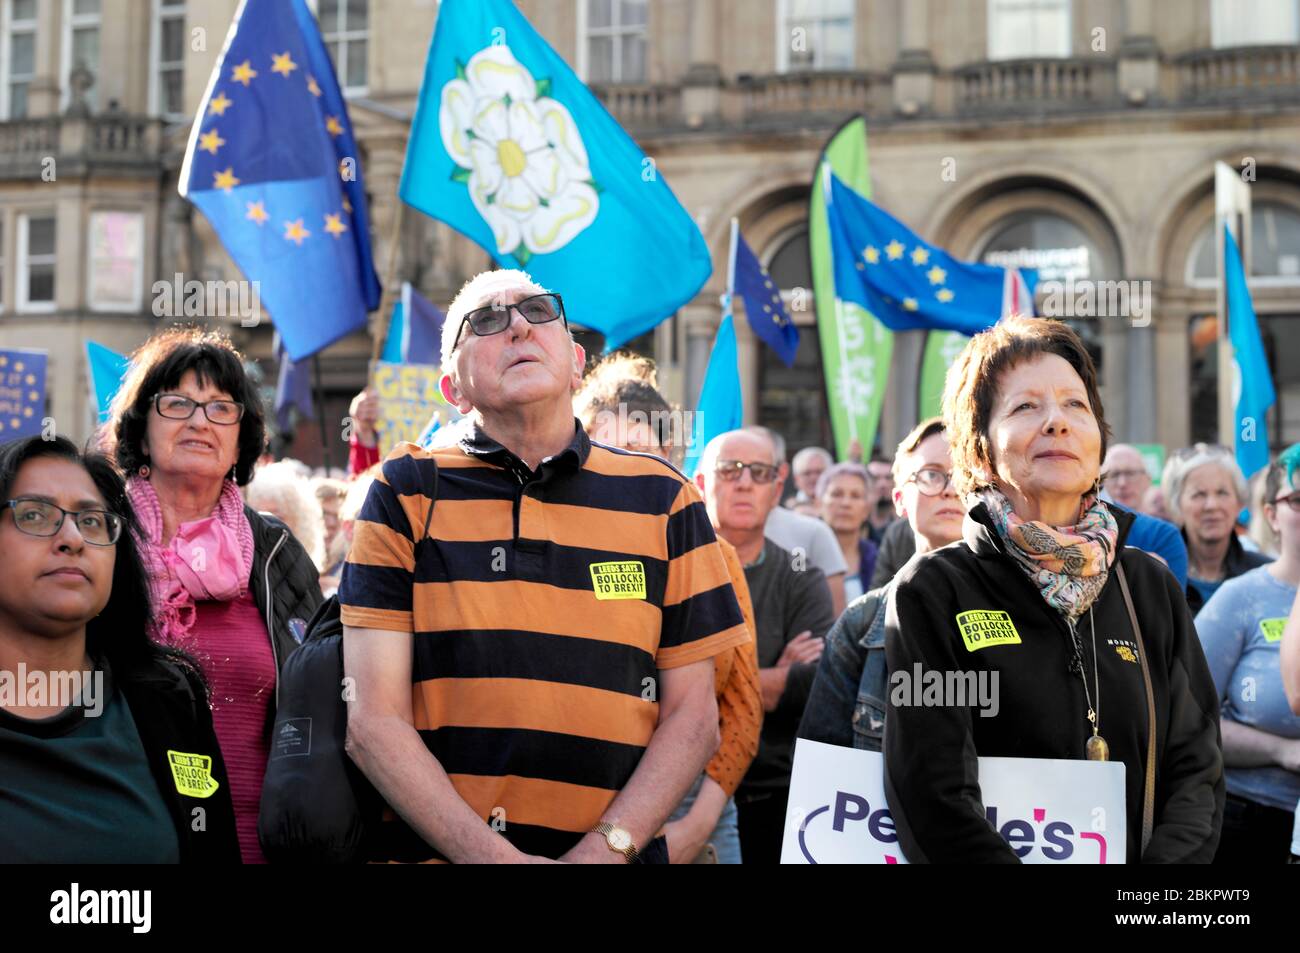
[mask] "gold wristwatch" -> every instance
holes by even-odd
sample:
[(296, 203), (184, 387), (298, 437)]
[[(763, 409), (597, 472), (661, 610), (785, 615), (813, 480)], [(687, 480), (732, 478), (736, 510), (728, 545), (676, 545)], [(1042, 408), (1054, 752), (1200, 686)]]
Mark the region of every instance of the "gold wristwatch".
[(628, 863), (634, 863), (638, 855), (638, 849), (633, 842), (630, 834), (625, 830), (612, 824), (602, 821), (593, 828), (592, 832), (600, 834), (605, 837), (609, 849), (623, 855)]

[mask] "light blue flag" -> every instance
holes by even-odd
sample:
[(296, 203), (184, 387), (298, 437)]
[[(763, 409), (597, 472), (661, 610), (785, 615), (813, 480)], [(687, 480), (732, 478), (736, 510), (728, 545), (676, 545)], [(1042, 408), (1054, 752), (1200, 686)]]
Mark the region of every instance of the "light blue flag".
[(1249, 293), (1238, 248), (1229, 229), (1225, 226), (1225, 276), (1228, 317), (1228, 333), (1236, 366), (1234, 438), (1237, 463), (1247, 478), (1269, 464), (1270, 456), (1265, 413), (1277, 399), (1255, 313)]
[(86, 340), (86, 350), (92, 394), (96, 407), (99, 425), (106, 423), (109, 418), (109, 408), (129, 367), (129, 358), (95, 342)]
[(404, 201), (477, 241), (501, 266), (524, 268), (541, 284), (563, 296), (569, 321), (603, 333), (612, 349), (658, 325), (697, 293), (712, 272), (709, 253), (698, 227), (678, 202), (661, 174), (574, 73), (508, 0), (442, 0), (411, 131), (399, 193)]
[(704, 378), (696, 411), (697, 419), (690, 429), (693, 439), (687, 450), (683, 468), (688, 476), (694, 477), (703, 451), (710, 440), (723, 433), (740, 428), (743, 422), (743, 399), (738, 364), (738, 351), (733, 316), (728, 306), (718, 330)]

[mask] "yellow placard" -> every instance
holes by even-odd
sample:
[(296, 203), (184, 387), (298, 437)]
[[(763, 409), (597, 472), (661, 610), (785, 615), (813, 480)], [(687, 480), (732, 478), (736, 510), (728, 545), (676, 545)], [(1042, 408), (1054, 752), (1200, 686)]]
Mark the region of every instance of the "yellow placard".
[(175, 785), (180, 794), (198, 798), (209, 798), (218, 789), (219, 784), (211, 775), (212, 760), (210, 756), (180, 752), (168, 749), (167, 753)]
[(646, 599), (645, 574), (643, 564), (637, 560), (629, 562), (606, 562), (591, 564), (590, 569), (594, 592), (598, 600), (635, 599)]
[(439, 416), (444, 424), (446, 419), (440, 416), (440, 408), (447, 406), (439, 388), (441, 369), (435, 365), (376, 362), (371, 384), (379, 396), (379, 419), (376, 424), (381, 457), (386, 456), (396, 444), (405, 441), (415, 442), (424, 432), (433, 417)]
[(1271, 643), (1278, 642), (1282, 639), (1287, 620), (1286, 616), (1281, 618), (1274, 618), (1264, 619), (1260, 621), (1260, 627), (1266, 641)]
[(973, 610), (957, 614), (955, 618), (967, 650), (971, 652), (992, 646), (1014, 644), (1021, 644), (1021, 639), (1008, 613), (1000, 610)]

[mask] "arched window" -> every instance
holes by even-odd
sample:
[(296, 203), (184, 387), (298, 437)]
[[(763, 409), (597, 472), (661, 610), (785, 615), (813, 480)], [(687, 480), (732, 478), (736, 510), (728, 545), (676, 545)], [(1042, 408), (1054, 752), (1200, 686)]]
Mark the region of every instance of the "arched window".
[[(1267, 200), (1255, 204), (1252, 211), (1249, 284), (1264, 286), (1300, 285), (1300, 212), (1293, 206), (1276, 201)], [(1206, 222), (1192, 246), (1187, 265), (1187, 283), (1194, 287), (1214, 287), (1218, 279), (1216, 263), (1215, 218)]]
[[(1059, 213), (1040, 209), (1026, 209), (1011, 214), (994, 226), (976, 256), (978, 261), (996, 266), (1037, 269), (1040, 287), (1044, 282), (1098, 281), (1117, 278), (1120, 266), (1117, 246), (1111, 237), (1098, 235), (1095, 228), (1087, 228)], [(1062, 316), (1063, 320), (1079, 333), (1101, 375), (1103, 365), (1103, 353), (1100, 321), (1095, 318)]]

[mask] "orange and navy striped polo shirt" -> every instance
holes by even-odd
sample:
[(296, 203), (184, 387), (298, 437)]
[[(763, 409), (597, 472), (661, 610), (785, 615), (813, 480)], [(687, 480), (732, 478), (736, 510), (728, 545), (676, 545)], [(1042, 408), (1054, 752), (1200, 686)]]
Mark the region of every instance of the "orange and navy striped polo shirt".
[(523, 852), (558, 858), (590, 830), (633, 773), (658, 724), (657, 672), (715, 656), (749, 639), (716, 537), (696, 487), (671, 465), (653, 456), (594, 445), (576, 422), (573, 443), (534, 470), (467, 420), (459, 445), (432, 451), (402, 443), (387, 457), (358, 517), (338, 596), (345, 625), (413, 633), (413, 713), (416, 728), (465, 801)]

